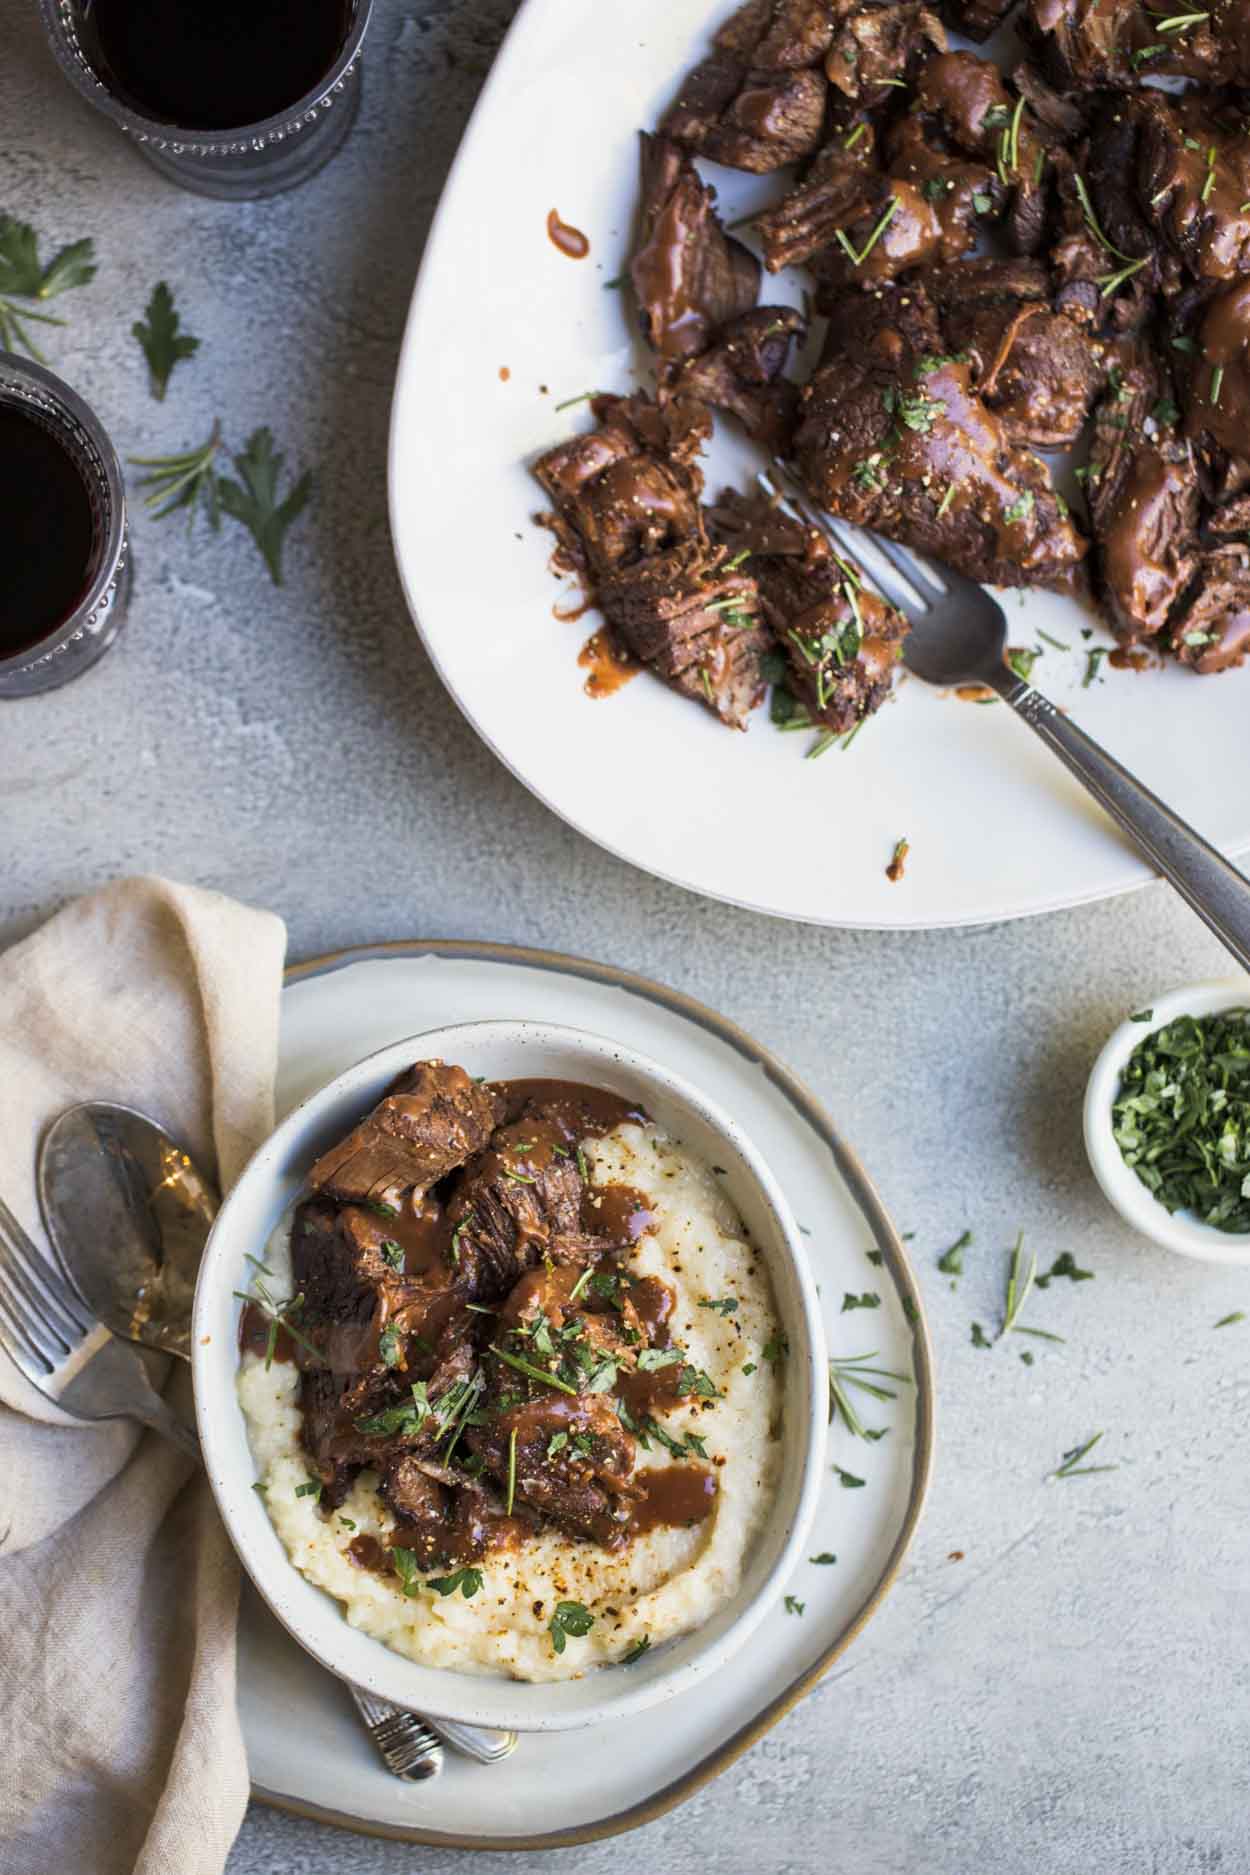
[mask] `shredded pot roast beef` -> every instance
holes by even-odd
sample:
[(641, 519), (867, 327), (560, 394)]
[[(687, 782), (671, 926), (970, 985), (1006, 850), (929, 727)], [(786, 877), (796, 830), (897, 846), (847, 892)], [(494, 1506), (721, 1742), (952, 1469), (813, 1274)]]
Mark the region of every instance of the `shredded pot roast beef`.
[(631, 1481), (637, 1445), (655, 1439), (688, 1465), (702, 1441), (672, 1438), (661, 1423), (666, 1410), (716, 1393), (669, 1335), (673, 1293), (659, 1278), (634, 1274), (629, 1252), (653, 1221), (642, 1195), (624, 1186), (590, 1185), (580, 1143), (645, 1115), (603, 1090), (556, 1082), (478, 1083), (458, 1067), (428, 1060), (405, 1072), (360, 1124), (316, 1161), (294, 1217), (291, 1246), (295, 1293), (268, 1348), (299, 1363), (302, 1434), (310, 1472), (327, 1514), (341, 1503), (362, 1469), (371, 1471), (397, 1524), (390, 1554), (371, 1542), (365, 1566), (392, 1567), (395, 1547), (421, 1571), (464, 1566), (542, 1526), (616, 1550), (631, 1537), (640, 1488)]
[[(833, 0), (748, 0), (725, 22), (642, 148), (639, 228), (627, 285), (655, 362), (655, 392), (592, 400), (597, 427), (536, 461), (566, 570), (577, 569), (623, 650), (737, 729), (775, 685), (773, 716), (841, 733), (855, 728), (887, 698), (906, 627), (814, 529), (757, 492), (704, 507), (700, 455), (718, 411), (796, 473), (815, 504), (994, 584), (1064, 589), (1097, 604), (1116, 636), (1207, 674), (1242, 662), (1250, 646), (1250, 7), (1237, 0), (1169, 12), (1143, 0)], [(772, 199), (739, 233), (726, 231), (696, 159), (777, 178)], [(1011, 71), (946, 41), (946, 26), (976, 41), (1013, 23), (1027, 53)], [(762, 283), (789, 267), (806, 270), (808, 313), (757, 303)], [(1041, 452), (1077, 451), (1079, 494), (1065, 501)], [(797, 382), (787, 368), (814, 321), (823, 322), (815, 368)]]

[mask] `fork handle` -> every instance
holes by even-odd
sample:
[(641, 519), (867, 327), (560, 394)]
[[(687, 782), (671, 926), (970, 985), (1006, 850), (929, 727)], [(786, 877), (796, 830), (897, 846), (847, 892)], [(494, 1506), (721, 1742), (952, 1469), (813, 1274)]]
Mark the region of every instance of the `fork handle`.
[(142, 1403), (142, 1411), (137, 1405), (129, 1415), (171, 1442), (199, 1465), (203, 1460), (198, 1437), (194, 1429), (186, 1424), (153, 1389), (152, 1398)]
[(994, 689), (1041, 738), (1126, 833), (1229, 950), (1244, 970), (1250, 970), (1250, 881), (1140, 781), (1051, 702), (1005, 667), (988, 679)]

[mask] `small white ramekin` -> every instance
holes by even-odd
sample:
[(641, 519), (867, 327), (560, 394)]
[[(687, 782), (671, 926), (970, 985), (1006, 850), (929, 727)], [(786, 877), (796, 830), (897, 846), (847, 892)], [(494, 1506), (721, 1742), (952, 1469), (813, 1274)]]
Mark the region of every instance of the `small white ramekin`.
[[(729, 1115), (665, 1067), (616, 1042), (568, 1028), (523, 1021), (484, 1020), (429, 1032), (393, 1043), (341, 1074), (295, 1109), (258, 1150), (222, 1206), (201, 1262), (193, 1319), (193, 1375), (198, 1425), (208, 1477), (233, 1545), (264, 1600), (296, 1640), (330, 1671), (396, 1704), (433, 1715), (506, 1730), (550, 1731), (579, 1726), (664, 1702), (727, 1661), (778, 1601), (805, 1546), (821, 1480), (827, 1420), (827, 1360), (820, 1306), (797, 1223), (769, 1167)], [(545, 1077), (602, 1086), (643, 1104), (660, 1125), (725, 1172), (724, 1185), (766, 1261), (782, 1326), (788, 1338), (781, 1464), (775, 1500), (732, 1601), (696, 1630), (660, 1646), (635, 1666), (596, 1668), (577, 1680), (541, 1684), (422, 1666), (347, 1624), (338, 1603), (296, 1571), (254, 1489), (255, 1469), (236, 1392), (239, 1304), (231, 1292), (245, 1286), (245, 1253), (258, 1254), (302, 1188), (313, 1159), (361, 1118), (404, 1068), (429, 1057), (455, 1062), (486, 1078)]]
[(1087, 1085), (1084, 1106), (1084, 1137), (1090, 1165), (1105, 1195), (1129, 1226), (1163, 1247), (1188, 1257), (1229, 1266), (1250, 1265), (1250, 1235), (1229, 1234), (1199, 1221), (1186, 1212), (1169, 1213), (1124, 1161), (1112, 1131), (1112, 1106), (1118, 1094), (1122, 1072), (1133, 1051), (1144, 1038), (1182, 1015), (1201, 1017), (1235, 1007), (1250, 1006), (1250, 977), (1204, 982), (1143, 1001), (1142, 1008), (1151, 1010), (1150, 1022), (1126, 1020), (1111, 1034), (1096, 1060)]

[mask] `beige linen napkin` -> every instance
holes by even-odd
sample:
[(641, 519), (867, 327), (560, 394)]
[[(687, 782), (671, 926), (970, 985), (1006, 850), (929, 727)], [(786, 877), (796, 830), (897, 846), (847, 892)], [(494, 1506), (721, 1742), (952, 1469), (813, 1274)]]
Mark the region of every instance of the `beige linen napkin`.
[[(86, 1428), (49, 1405), (0, 1354), (0, 1873), (14, 1875), (219, 1875), (248, 1797), (247, 1771), (235, 1705), (237, 1568), (202, 1474), (157, 1435), (120, 1423)], [(113, 1098), (151, 1113), (228, 1187), (271, 1126), (284, 934), (280, 920), (209, 892), (148, 878), (125, 881), (74, 903), (0, 958), (0, 1192), (43, 1248), (34, 1188), (34, 1152), (43, 1127), (61, 1109), (84, 1098)], [(185, 1371), (172, 1375), (170, 1397), (184, 1413), (190, 1402)]]

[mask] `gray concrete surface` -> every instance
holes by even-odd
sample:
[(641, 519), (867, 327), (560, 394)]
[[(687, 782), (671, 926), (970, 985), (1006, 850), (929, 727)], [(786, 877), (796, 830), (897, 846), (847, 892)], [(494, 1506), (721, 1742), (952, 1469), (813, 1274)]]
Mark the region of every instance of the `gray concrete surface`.
[[(267, 419), (294, 462), (319, 468), (316, 516), (290, 539), (287, 587), (275, 594), (246, 538), (137, 523), (134, 613), (124, 641), (88, 679), (42, 701), (0, 707), (0, 939), (17, 937), (72, 893), (134, 869), (160, 869), (277, 907), (289, 921), (292, 953), (415, 933), (526, 941), (610, 959), (679, 985), (749, 1026), (812, 1082), (864, 1155), (903, 1228), (911, 1230), (939, 1358), (939, 1458), (927, 1516), (902, 1578), (879, 1618), (816, 1695), (716, 1785), (633, 1840), (553, 1856), (561, 1871), (647, 1866), (681, 1875), (814, 1875), (853, 1869), (880, 1875), (1242, 1875), (1250, 1866), (1244, 1763), (1250, 1719), (1250, 1485), (1243, 1446), (1250, 1389), (1250, 1325), (1213, 1329), (1250, 1294), (1250, 1280), (1172, 1261), (1122, 1230), (1101, 1201), (1081, 1154), (1078, 1105), (1089, 1060), (1112, 1021), (1165, 986), (1226, 971), (1221, 950), (1161, 887), (1091, 910), (983, 932), (905, 936), (820, 933), (734, 912), (653, 882), (586, 845), (543, 810), (479, 745), (443, 693), (411, 632), (390, 557), (385, 507), (385, 443), (392, 368), (423, 236), (462, 126), (514, 0), (379, 0), (362, 117), (347, 150), (318, 181), (275, 203), (229, 208), (170, 190), (60, 82), (26, 0), (0, 0), (1, 203), (56, 241), (96, 236), (100, 277), (64, 304), (72, 324), (48, 340), (51, 362), (90, 399), (127, 453), (190, 444), (221, 414), (231, 435)], [(230, 1875), (387, 1875), (463, 1867), (462, 1856), (365, 1841), (254, 1808), (229, 1863)], [(997, 1320), (1006, 1247), (1020, 1226), (1044, 1259), (1071, 1248), (1098, 1280), (1050, 1290), (1043, 1319), (1068, 1342), (983, 1353), (969, 1345), (969, 1322)], [(162, 275), (205, 344), (162, 407), (150, 400), (129, 325)], [(1115, 1472), (1048, 1487), (1041, 1481), (1065, 1448), (1101, 1427)], [(935, 1256), (967, 1224), (977, 1236), (957, 1293), (934, 1271)]]

